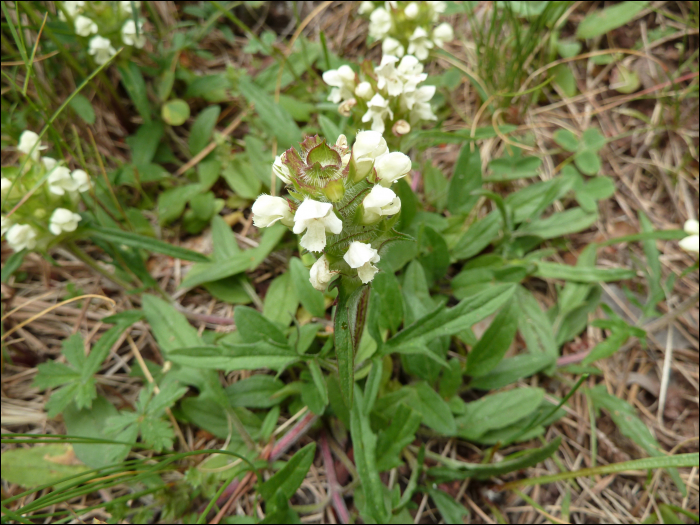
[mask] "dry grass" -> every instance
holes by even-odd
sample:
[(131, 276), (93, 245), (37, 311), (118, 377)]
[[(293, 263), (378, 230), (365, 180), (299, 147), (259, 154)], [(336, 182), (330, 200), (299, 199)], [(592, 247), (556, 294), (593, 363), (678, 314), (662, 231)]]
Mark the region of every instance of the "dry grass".
[[(596, 126), (610, 140), (601, 152), (604, 174), (615, 179), (616, 195), (600, 205), (600, 219), (590, 230), (568, 238), (569, 251), (560, 258), (571, 265), (584, 245), (640, 231), (637, 213), (644, 212), (657, 230), (678, 227), (688, 218), (698, 218), (698, 98), (688, 94), (690, 84), (697, 85), (697, 76), (669, 86), (667, 73), (673, 73), (675, 43), (685, 38), (697, 50), (697, 35), (680, 24), (672, 38), (624, 59), (640, 74), (647, 97), (621, 95), (610, 87), (614, 70), (607, 66), (587, 69), (587, 60), (571, 61), (581, 95), (571, 98), (557, 96), (521, 111), (497, 112), (490, 121), (495, 124), (514, 123), (534, 138), (532, 150), (543, 159), (542, 180), (555, 176), (563, 159), (551, 137), (561, 127), (577, 132)], [(547, 512), (533, 508), (515, 493), (493, 491), (501, 482), (645, 457), (645, 453), (619, 431), (604, 413), (596, 420), (597, 455), (591, 456), (592, 428), (585, 396), (579, 392), (570, 399), (564, 418), (549, 428), (545, 439), (564, 438), (556, 457), (534, 468), (490, 482), (465, 481), (440, 486), (471, 510), (471, 522), (497, 523), (500, 514), (511, 524), (567, 520), (561, 509), (570, 494), (569, 521), (579, 523), (638, 523), (648, 518), (662, 501), (699, 512), (698, 468), (681, 470), (689, 492), (684, 499), (667, 476), (657, 472), (650, 481), (646, 472), (632, 472), (534, 487), (524, 491)], [(69, 284), (80, 292), (104, 295), (116, 301), (116, 307), (96, 300), (60, 306), (15, 332), (6, 345), (12, 363), (2, 363), (2, 432), (64, 433), (61, 419), (47, 419), (44, 407), (47, 397), (31, 386), (39, 362), (59, 357), (61, 341), (76, 331), (93, 341), (106, 329), (101, 318), (139, 305), (138, 300), (89, 270), (68, 252), (56, 250), (57, 266), (50, 266), (40, 256), (30, 255), (21, 268), (28, 278), (1, 286), (6, 331), (71, 295)], [(587, 379), (589, 386), (603, 382), (610, 392), (630, 402), (666, 450), (697, 452), (699, 399), (697, 273), (679, 278), (668, 301), (659, 305), (668, 323), (655, 329), (645, 346), (636, 341), (599, 365), (603, 375)], [(144, 358), (163, 364), (158, 347), (146, 326), (137, 322), (113, 347), (98, 376), (99, 388), (118, 408), (133, 406), (142, 382), (130, 374), (137, 365), (127, 334)], [(195, 327), (221, 332), (232, 331), (232, 306), (215, 300), (200, 289), (184, 292), (177, 289), (190, 263), (153, 255), (148, 267), (165, 291), (176, 299)], [(379, 48), (365, 49), (366, 23), (351, 16), (354, 5), (337, 2), (311, 21), (304, 34), (313, 39), (323, 31), (338, 55), (380, 58)], [(337, 523), (339, 509), (330, 503), (328, 463), (318, 456), (293, 503), (306, 506), (303, 522)], [(135, 122), (125, 122), (96, 99), (97, 122), (93, 128), (100, 153), (106, 158), (126, 160), (127, 152), (121, 141), (133, 128)], [(253, 68), (241, 37), (231, 44), (216, 29), (207, 35), (201, 45), (216, 57), (208, 62), (199, 58), (195, 70), (203, 74), (218, 71), (230, 64), (242, 69)], [(465, 82), (454, 92), (455, 115), (444, 124), (447, 130), (490, 124), (473, 89)], [(639, 243), (609, 246), (598, 254), (600, 266), (629, 267), (646, 259)], [(681, 274), (694, 261), (672, 241), (658, 241), (664, 277)], [(657, 24), (664, 9), (678, 11), (678, 2), (656, 2), (657, 15), (647, 15), (620, 32), (618, 46), (633, 44), (637, 34), (644, 40), (649, 26)], [(328, 437), (334, 460), (331, 476), (342, 488), (351, 480), (346, 466), (353, 453), (347, 439)], [(284, 271), (289, 253), (274, 253), (251, 276), (259, 296), (263, 298), (270, 279)], [(427, 448), (456, 459), (479, 460), (481, 451), (455, 440), (428, 440)], [(230, 514), (263, 516), (261, 507), (254, 504), (250, 487), (232, 492)], [(601, 330), (592, 327), (562, 350), (573, 361), (604, 338)], [(222, 443), (204, 431), (184, 425), (185, 446), (191, 450), (221, 447)], [(258, 234), (247, 210), (231, 210), (244, 212), (232, 219), (241, 246), (254, 245)], [(272, 4), (268, 18), (273, 30), (290, 37), (296, 25), (280, 2)], [(479, 142), (484, 167), (506, 149), (510, 139), (499, 137)], [(441, 518), (428, 497), (416, 499), (415, 523), (434, 523)], [(544, 386), (551, 395), (563, 397), (572, 385), (536, 376), (520, 383), (530, 386)], [(74, 510), (116, 498), (128, 491), (122, 487), (70, 502)], [(635, 323), (638, 313), (616, 287), (607, 287), (607, 296)], [(433, 151), (432, 160), (450, 172), (458, 150), (451, 146)], [(672, 350), (665, 408), (659, 404), (664, 357)], [(174, 21), (177, 8), (171, 1), (154, 3), (163, 22)], [(208, 253), (212, 242), (206, 234), (183, 241), (187, 247)], [(219, 129), (232, 122), (243, 109), (234, 101), (222, 111)], [(471, 48), (454, 43), (450, 50), (467, 66), (475, 60)], [(551, 307), (557, 295), (552, 283), (537, 289), (542, 303)], [(410, 472), (399, 469), (388, 474), (384, 482), (406, 484)], [(246, 376), (246, 372), (221, 376), (226, 385)], [(302, 20), (315, 6), (299, 2), (299, 16)], [(20, 488), (3, 483), (3, 498), (19, 492)], [(94, 511), (80, 519), (109, 519), (104, 511)], [(579, 21), (588, 8), (579, 5), (571, 19)], [(458, 33), (468, 24), (457, 16), (453, 21)], [(627, 283), (631, 289), (643, 292), (643, 280)], [(246, 124), (232, 131), (232, 137), (243, 137)], [(66, 71), (65, 87), (69, 92), (75, 84)], [(3, 165), (13, 163), (12, 153), (3, 152)], [(452, 65), (446, 62), (431, 65), (435, 71)], [(303, 434), (300, 445), (313, 439)], [(503, 455), (523, 447), (511, 446)], [(10, 254), (3, 246), (3, 262)], [(479, 214), (490, 211), (485, 203)], [(180, 59), (195, 62), (187, 54)]]

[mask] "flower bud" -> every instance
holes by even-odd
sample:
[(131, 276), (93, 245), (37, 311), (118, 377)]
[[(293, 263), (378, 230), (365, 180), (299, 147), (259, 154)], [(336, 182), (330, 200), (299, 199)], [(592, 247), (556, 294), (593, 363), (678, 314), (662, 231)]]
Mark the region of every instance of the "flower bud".
[(679, 246), (685, 251), (698, 254), (700, 250), (700, 226), (697, 220), (687, 220), (684, 225), (684, 230), (689, 236), (679, 241)]
[(350, 116), (352, 108), (357, 104), (356, 99), (351, 98), (341, 103), (338, 107), (338, 113), (343, 116)]
[(294, 219), (287, 200), (283, 198), (266, 195), (260, 195), (252, 206), (253, 218), (253, 222), (255, 226), (260, 228), (270, 226), (278, 221), (290, 228), (294, 223)]
[(419, 7), (417, 3), (415, 2), (411, 2), (411, 3), (407, 5), (404, 11), (405, 16), (409, 19), (413, 19), (417, 17), (419, 13)]
[(328, 260), (324, 254), (314, 263), (310, 270), (310, 278), (309, 280), (314, 288), (322, 292), (326, 290), (328, 285), (338, 272), (334, 272), (330, 271), (330, 265)]
[(396, 122), (392, 128), (393, 134), (398, 137), (406, 134), (411, 131), (411, 127), (409, 123), (402, 119)]
[(374, 94), (374, 92), (370, 83), (366, 81), (362, 81), (355, 89), (355, 95), (359, 98), (364, 99), (362, 100), (367, 100), (371, 99)]
[(363, 224), (372, 224), (378, 222), (382, 216), (388, 216), (398, 214), (401, 208), (401, 202), (399, 197), (390, 189), (376, 184), (362, 202), (363, 211), (362, 220)]
[(50, 220), (49, 229), (54, 235), (59, 235), (63, 232), (72, 232), (76, 230), (81, 219), (80, 215), (64, 208), (57, 208), (53, 213)]
[(340, 134), (336, 142), (335, 146), (343, 150), (347, 149), (348, 147), (347, 137), (343, 134)]
[(380, 258), (376, 249), (373, 249), (370, 244), (353, 241), (350, 245), (343, 258), (351, 268), (356, 268), (358, 272), (358, 276), (364, 284), (371, 282), (378, 270), (372, 263), (379, 262)]
[(389, 37), (385, 37), (382, 43), (382, 49), (383, 55), (388, 56), (392, 56), (400, 58), (404, 55), (405, 51), (403, 45), (397, 40), (393, 38)]
[(389, 151), (386, 142), (381, 133), (374, 131), (360, 131), (357, 135), (352, 151), (352, 158), (355, 165), (355, 182), (364, 179), (370, 171), (376, 159)]
[(392, 183), (408, 174), (410, 172), (412, 165), (410, 158), (405, 154), (398, 152), (393, 152), (382, 156), (376, 160), (375, 165), (376, 174), (380, 184), (385, 187), (389, 187)]
[(286, 184), (291, 184), (291, 173), (289, 169), (283, 162), (284, 153), (276, 157), (272, 167), (272, 170), (275, 175)]

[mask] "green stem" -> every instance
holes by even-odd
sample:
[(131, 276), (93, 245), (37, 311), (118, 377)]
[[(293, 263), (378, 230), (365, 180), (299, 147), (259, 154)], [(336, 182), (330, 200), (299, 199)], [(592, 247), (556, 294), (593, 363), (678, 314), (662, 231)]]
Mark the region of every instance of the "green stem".
[(70, 252), (92, 269), (115, 284), (127, 291), (132, 289), (131, 285), (116, 275), (112, 274), (103, 268), (91, 257), (81, 249), (73, 242), (68, 242), (66, 246)]

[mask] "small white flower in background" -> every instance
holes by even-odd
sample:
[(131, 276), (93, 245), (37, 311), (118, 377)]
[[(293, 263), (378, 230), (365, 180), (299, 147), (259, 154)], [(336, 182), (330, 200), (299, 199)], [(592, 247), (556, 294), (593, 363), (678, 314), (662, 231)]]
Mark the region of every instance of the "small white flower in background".
[(379, 262), (380, 258), (376, 249), (373, 249), (370, 244), (355, 241), (350, 244), (347, 252), (343, 257), (350, 267), (358, 269), (358, 276), (364, 284), (371, 282), (378, 270), (372, 263)]
[(393, 116), (393, 112), (388, 108), (389, 100), (384, 99), (381, 95), (376, 93), (368, 103), (368, 109), (362, 118), (362, 122), (367, 122), (372, 121), (371, 130), (381, 133), (385, 130), (385, 126), (384, 122), (385, 116), (392, 120)]
[(12, 225), (11, 219), (6, 218), (3, 214), (0, 217), (0, 235), (4, 235), (6, 231), (10, 230), (9, 229)]
[(0, 180), (0, 195), (3, 197), (7, 196), (6, 195), (9, 191), (12, 186), (12, 182), (8, 178), (2, 177)]
[(395, 56), (399, 58), (403, 56), (405, 52), (404, 48), (399, 41), (393, 38), (389, 37), (385, 37), (382, 43), (382, 49), (383, 55), (390, 55)]
[[(132, 6), (132, 2), (129, 0), (123, 0), (119, 2), (119, 7), (122, 12), (128, 14), (133, 14)], [(135, 1), (134, 6), (138, 12), (140, 8), (142, 3), (141, 1)]]
[(55, 235), (59, 235), (63, 232), (72, 232), (76, 230), (81, 219), (80, 215), (64, 208), (57, 208), (53, 213), (50, 219), (49, 230)]
[(359, 176), (363, 177), (368, 173), (376, 159), (388, 152), (388, 147), (386, 142), (381, 133), (373, 131), (359, 131), (352, 149), (352, 153)]
[(31, 226), (24, 224), (15, 224), (9, 228), (6, 234), (6, 239), (9, 245), (14, 251), (18, 252), (24, 249), (32, 249), (36, 247), (36, 239), (37, 235), (35, 231)]
[(84, 171), (80, 169), (76, 169), (71, 173), (71, 177), (74, 181), (75, 191), (81, 193), (89, 191), (90, 187), (89, 178), (88, 174)]
[(378, 89), (386, 89), (390, 96), (399, 96), (403, 91), (404, 85), (401, 77), (394, 64), (400, 60), (396, 56), (388, 55), (384, 55), (379, 66), (375, 68), (375, 72), (377, 75), (377, 85)]
[(309, 280), (314, 288), (320, 291), (325, 291), (329, 283), (335, 276), (338, 272), (331, 272), (329, 262), (324, 253), (313, 265), (310, 270), (310, 278)]
[(335, 103), (339, 103), (345, 100), (352, 98), (355, 86), (355, 73), (348, 65), (344, 65), (336, 70), (330, 70), (323, 73), (322, 77), (325, 83), (335, 88), (331, 92), (327, 100)]
[(417, 27), (414, 32), (409, 38), (408, 53), (414, 55), (420, 60), (424, 60), (428, 57), (430, 49), (434, 47), (434, 45), (427, 32), (421, 27)]
[(358, 13), (361, 14), (366, 14), (371, 12), (374, 10), (374, 6), (373, 2), (369, 1), (362, 1), (358, 9)]
[(369, 33), (370, 36), (377, 40), (383, 39), (391, 29), (392, 23), (392, 18), (389, 12), (383, 8), (378, 8), (374, 10), (370, 16)]
[(687, 220), (684, 225), (684, 230), (689, 236), (681, 240), (679, 244), (682, 249), (688, 252), (698, 254), (700, 250), (700, 225), (697, 220)]
[(260, 195), (252, 207), (254, 225), (257, 227), (267, 227), (279, 221), (290, 228), (294, 223), (294, 219), (287, 200), (283, 198), (266, 195)]
[(390, 189), (379, 185), (375, 185), (367, 196), (363, 201), (363, 222), (366, 224), (371, 224), (380, 220), (382, 216), (389, 216), (397, 214), (401, 208), (401, 202), (399, 197)]
[(25, 130), (20, 137), (17, 149), (22, 153), (27, 154), (31, 154), (31, 158), (35, 161), (39, 160), (40, 152), (48, 147), (40, 144), (39, 136), (35, 133), (29, 130)]
[(58, 166), (53, 169), (47, 178), (48, 188), (51, 193), (61, 196), (68, 192), (73, 192), (77, 190), (77, 185), (75, 180), (71, 176), (70, 170), (66, 167), (62, 166)]
[(442, 23), (435, 28), (432, 33), (432, 38), (435, 45), (442, 48), (446, 42), (452, 41), (454, 38), (454, 33), (453, 29), (450, 24), (446, 23)]
[(275, 159), (272, 169), (273, 173), (281, 180), (286, 184), (291, 184), (291, 174), (287, 166), (282, 163), (282, 156), (278, 155)]
[(360, 98), (365, 100), (369, 100), (375, 94), (370, 83), (366, 81), (359, 83), (355, 90), (355, 95)]
[(45, 169), (50, 172), (52, 170), (56, 167), (58, 161), (55, 159), (48, 157), (41, 157), (41, 161)]
[(404, 11), (405, 16), (410, 19), (413, 19), (417, 17), (419, 13), (419, 7), (417, 3), (415, 2), (411, 2), (411, 3), (407, 5)]
[(351, 98), (341, 103), (338, 107), (338, 111), (340, 115), (345, 116), (350, 116), (352, 108), (357, 104), (357, 100), (355, 98)]
[(333, 205), (329, 203), (323, 203), (307, 198), (302, 203), (297, 210), (294, 216), (294, 224), (293, 231), (296, 235), (307, 231), (300, 241), (300, 245), (309, 251), (314, 252), (322, 252), (326, 245), (326, 232), (330, 232), (334, 234), (339, 234), (342, 230), (342, 221), (337, 217), (333, 211)]
[(75, 23), (74, 25), (75, 31), (79, 36), (86, 37), (90, 35), (98, 32), (98, 27), (96, 23), (89, 18), (82, 15), (78, 15), (75, 19)]
[(426, 3), (432, 9), (433, 13), (433, 21), (437, 20), (442, 13), (446, 10), (447, 5), (445, 1), (431, 1)]
[(144, 47), (146, 42), (146, 38), (143, 29), (143, 21), (139, 21), (138, 26), (138, 36), (137, 33), (137, 26), (133, 19), (131, 19), (126, 21), (121, 30), (121, 34), (123, 43), (140, 49)]
[(97, 35), (90, 40), (88, 53), (94, 57), (95, 62), (99, 65), (105, 64), (116, 52), (109, 39)]
[(375, 163), (375, 167), (381, 186), (388, 187), (393, 183), (406, 175), (410, 172), (412, 165), (410, 158), (405, 154), (398, 152), (392, 152), (378, 158)]
[[(64, 1), (62, 3), (63, 7), (70, 17), (73, 18), (80, 12), (81, 12), (83, 7), (84, 7), (85, 1)], [(61, 9), (59, 12), (59, 19), (63, 21), (67, 21), (64, 13)]]
[(436, 116), (433, 112), (432, 108), (429, 102), (435, 94), (436, 86), (423, 86), (414, 91), (406, 93), (402, 98), (402, 102), (410, 111), (410, 120), (414, 124), (420, 120), (437, 120)]

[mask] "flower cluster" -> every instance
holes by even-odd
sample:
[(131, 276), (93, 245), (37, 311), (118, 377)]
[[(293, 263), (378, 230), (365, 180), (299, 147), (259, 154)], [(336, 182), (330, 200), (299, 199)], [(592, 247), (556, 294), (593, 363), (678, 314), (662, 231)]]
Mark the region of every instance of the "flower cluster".
[(252, 206), (254, 224), (258, 227), (267, 227), (279, 221), (297, 234), (302, 234), (300, 246), (310, 252), (323, 253), (310, 270), (310, 281), (315, 288), (323, 291), (334, 277), (340, 274), (358, 278), (365, 284), (371, 281), (378, 270), (373, 264), (379, 262), (378, 247), (386, 240), (394, 236), (392, 227), (401, 209), (401, 200), (390, 188), (393, 183), (408, 174), (411, 169), (411, 160), (401, 152), (389, 152), (386, 141), (380, 133), (373, 131), (360, 131), (352, 148), (348, 148), (346, 137), (341, 135), (335, 145), (328, 145), (325, 140), (317, 136), (305, 138), (300, 149), (291, 148), (276, 158), (272, 170), (287, 186), (289, 198), (261, 195)]
[(334, 87), (327, 99), (339, 105), (339, 112), (345, 116), (354, 114), (374, 131), (383, 133), (387, 126), (398, 136), (408, 133), (420, 120), (437, 120), (429, 102), (435, 94), (436, 87), (428, 85), (419, 87), (418, 85), (427, 79), (427, 74), (423, 72), (423, 65), (413, 55), (406, 55), (401, 58), (391, 55), (384, 55), (379, 66), (373, 70), (363, 64), (361, 76), (356, 74), (347, 64), (338, 69), (325, 72), (322, 77), (327, 84)]
[[(21, 172), (18, 166), (3, 167), (0, 183), (0, 195), (2, 199), (2, 211), (0, 227), (0, 233), (15, 251), (30, 250), (37, 248), (44, 249), (53, 241), (61, 238), (66, 233), (75, 232), (82, 217), (76, 212), (78, 206), (80, 193), (90, 190), (90, 179), (85, 171), (78, 169), (72, 171), (53, 158), (40, 155), (47, 147), (42, 145), (36, 133), (26, 130), (21, 135), (17, 149), (22, 155), (27, 157)], [(10, 210), (15, 210), (8, 218), (4, 213)]]
[[(88, 39), (88, 54), (92, 56), (96, 64), (101, 65), (107, 62), (116, 52), (116, 48), (122, 45), (129, 46), (139, 49), (144, 47), (146, 40), (143, 30), (143, 20), (135, 22), (131, 0), (112, 2), (101, 2), (69, 1), (57, 2), (57, 7), (60, 19), (71, 25), (76, 35)], [(138, 11), (141, 1), (132, 2)]]
[(684, 230), (689, 236), (684, 238), (679, 242), (680, 247), (687, 252), (698, 254), (700, 251), (700, 226), (697, 220), (687, 220), (684, 225)]
[(397, 1), (377, 2), (365, 1), (360, 3), (359, 14), (369, 14), (369, 35), (376, 40), (382, 40), (382, 49), (385, 54), (401, 57), (406, 53), (416, 56), (421, 61), (427, 59), (430, 50), (436, 47), (443, 47), (445, 43), (454, 39), (454, 33), (452, 27), (447, 23), (442, 23), (434, 27), (441, 13), (445, 12), (446, 2), (440, 1), (430, 1), (414, 2)]

